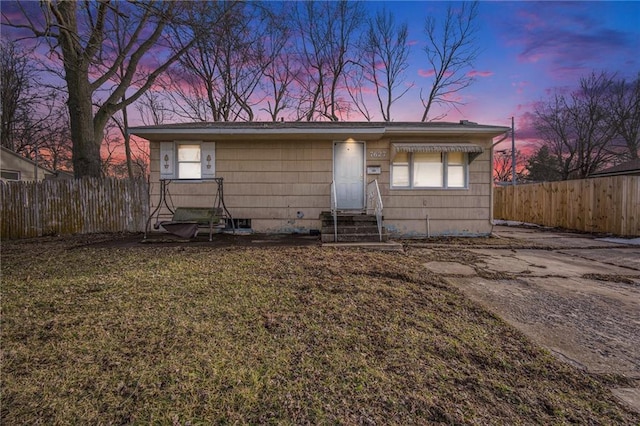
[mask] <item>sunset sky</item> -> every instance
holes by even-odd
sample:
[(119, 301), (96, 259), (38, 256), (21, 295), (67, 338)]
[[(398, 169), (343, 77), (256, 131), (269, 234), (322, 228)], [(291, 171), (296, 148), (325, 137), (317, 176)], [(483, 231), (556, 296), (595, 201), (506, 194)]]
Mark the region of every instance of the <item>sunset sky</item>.
[[(618, 73), (621, 77), (634, 78), (640, 71), (640, 2), (492, 2), (482, 1), (479, 8), (479, 44), (481, 51), (474, 70), (478, 80), (462, 94), (466, 103), (459, 112), (453, 111), (446, 117), (446, 121), (464, 119), (490, 124), (510, 125), (510, 117), (515, 116), (518, 144), (525, 144), (531, 133), (529, 126), (529, 115), (535, 102), (542, 100), (556, 89), (567, 90), (575, 87), (580, 77), (601, 70)], [(446, 2), (385, 2), (400, 18), (409, 21), (410, 38), (415, 44), (410, 74), (418, 85), (427, 66), (422, 52), (424, 16), (429, 13), (444, 17)], [(403, 99), (402, 118), (408, 120), (420, 120), (420, 115), (415, 108), (421, 104), (417, 92), (414, 99)], [(384, 3), (367, 3), (369, 7), (378, 7)]]
[[(479, 7), (479, 23), (478, 45), (480, 53), (474, 68), (470, 70), (478, 80), (461, 94), (464, 105), (457, 111), (451, 110), (444, 121), (469, 120), (485, 124), (510, 125), (511, 117), (515, 116), (518, 145), (525, 148), (533, 135), (530, 128), (530, 115), (535, 103), (545, 99), (556, 90), (569, 90), (576, 87), (579, 79), (593, 71), (608, 71), (629, 79), (635, 78), (640, 70), (640, 2), (591, 2), (581, 1), (559, 2), (497, 2), (481, 1)], [(447, 2), (413, 1), (387, 1), (383, 2), (365, 1), (365, 7), (373, 11), (385, 7), (395, 13), (397, 21), (409, 23), (409, 38), (412, 50), (406, 80), (416, 86), (394, 106), (394, 121), (420, 121), (423, 110), (418, 87), (427, 91), (430, 80), (427, 74), (428, 65), (423, 48), (425, 44), (424, 25), (425, 17), (430, 15), (441, 21), (446, 13)], [(12, 2), (2, 1), (0, 7), (7, 13), (12, 7)], [(38, 8), (37, 2), (32, 2), (26, 7)], [(10, 35), (5, 26), (2, 37)]]

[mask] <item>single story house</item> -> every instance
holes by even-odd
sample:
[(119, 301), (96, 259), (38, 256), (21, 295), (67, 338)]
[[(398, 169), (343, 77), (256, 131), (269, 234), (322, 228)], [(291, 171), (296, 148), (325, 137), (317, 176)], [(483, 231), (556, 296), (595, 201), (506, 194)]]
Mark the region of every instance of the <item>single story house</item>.
[(4, 147), (0, 147), (0, 176), (3, 182), (22, 181), (29, 181), (49, 179), (61, 177), (73, 177), (69, 173), (57, 171), (53, 171), (36, 164), (33, 160), (26, 158), (19, 154), (11, 150)]
[(325, 221), (333, 215), (352, 215), (352, 219), (379, 211), (386, 234), (395, 237), (418, 237), (444, 235), (475, 236), (490, 234), (492, 227), (492, 147), (494, 138), (507, 132), (510, 128), (462, 121), (458, 123), (354, 122), (229, 122), (172, 124), (130, 128), (130, 133), (150, 141), (151, 198), (152, 210), (159, 205), (161, 182), (170, 183), (170, 200), (174, 207), (207, 207), (216, 193), (214, 178), (224, 178), (224, 201), (236, 224), (263, 233), (311, 233), (322, 230), (323, 240), (331, 240)]

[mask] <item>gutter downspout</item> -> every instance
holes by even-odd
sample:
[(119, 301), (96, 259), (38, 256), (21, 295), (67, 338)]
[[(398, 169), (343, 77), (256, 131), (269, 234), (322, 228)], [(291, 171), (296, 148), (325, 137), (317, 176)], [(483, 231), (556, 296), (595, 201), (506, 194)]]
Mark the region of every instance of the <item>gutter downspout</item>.
[[(493, 226), (495, 226), (494, 217), (493, 218), (494, 212), (494, 186), (492, 182), (490, 190), (490, 224), (492, 228), (491, 233), (493, 235)], [(490, 163), (493, 171), (494, 155), (494, 147), (505, 140), (509, 137), (509, 131), (507, 131), (501, 139), (491, 145), (490, 150)], [(493, 182), (493, 177), (492, 180)]]

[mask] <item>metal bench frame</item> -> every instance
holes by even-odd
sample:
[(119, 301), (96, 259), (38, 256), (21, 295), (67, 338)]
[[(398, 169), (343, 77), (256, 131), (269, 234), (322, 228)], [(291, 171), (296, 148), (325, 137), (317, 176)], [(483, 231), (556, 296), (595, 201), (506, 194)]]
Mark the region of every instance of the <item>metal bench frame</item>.
[[(182, 207), (172, 208), (169, 204), (168, 199), (170, 195), (168, 187), (171, 179), (160, 179), (160, 199), (156, 207), (149, 217), (146, 223), (145, 230), (144, 239), (146, 239), (149, 232), (152, 219), (155, 215), (157, 221), (153, 224), (154, 229), (159, 229), (161, 225), (166, 231), (183, 238), (193, 238), (197, 236), (198, 229), (205, 226), (209, 228), (209, 241), (212, 241), (213, 229), (221, 224), (224, 219), (225, 223), (230, 223), (235, 234), (235, 226), (231, 215), (224, 202), (223, 193), (223, 178), (215, 178), (211, 179), (202, 179), (202, 181), (215, 181), (217, 185), (217, 189), (212, 207)], [(163, 204), (173, 217), (170, 221), (159, 221), (160, 211), (163, 206)]]

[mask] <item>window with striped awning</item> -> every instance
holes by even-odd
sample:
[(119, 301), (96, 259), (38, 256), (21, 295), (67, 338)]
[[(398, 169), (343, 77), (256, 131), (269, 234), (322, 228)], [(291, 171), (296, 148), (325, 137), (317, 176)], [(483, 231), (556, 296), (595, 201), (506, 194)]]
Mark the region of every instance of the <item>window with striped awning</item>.
[(391, 187), (401, 189), (439, 188), (448, 189), (469, 189), (469, 183), (468, 165), (484, 151), (483, 147), (466, 142), (450, 143), (440, 143), (436, 142), (426, 143), (416, 142), (412, 143), (391, 143)]

